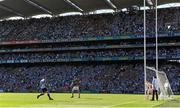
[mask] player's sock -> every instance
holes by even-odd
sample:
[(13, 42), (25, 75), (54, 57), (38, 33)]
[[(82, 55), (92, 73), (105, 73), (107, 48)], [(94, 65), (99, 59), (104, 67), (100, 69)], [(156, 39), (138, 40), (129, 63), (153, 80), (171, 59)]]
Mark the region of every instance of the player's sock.
[(45, 95), (43, 94), (41, 92), (41, 94), (37, 96), (37, 100), (40, 96)]
[(75, 97), (74, 96), (74, 92), (72, 92), (72, 94), (71, 98)]
[(50, 96), (49, 92), (47, 95), (48, 95), (49, 99), (49, 100), (53, 100)]

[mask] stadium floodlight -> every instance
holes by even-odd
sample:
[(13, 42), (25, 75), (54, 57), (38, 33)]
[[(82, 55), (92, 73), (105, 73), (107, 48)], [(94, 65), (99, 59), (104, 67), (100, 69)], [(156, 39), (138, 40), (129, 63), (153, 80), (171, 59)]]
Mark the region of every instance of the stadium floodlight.
[(3, 2), (5, 0), (0, 0), (0, 2)]

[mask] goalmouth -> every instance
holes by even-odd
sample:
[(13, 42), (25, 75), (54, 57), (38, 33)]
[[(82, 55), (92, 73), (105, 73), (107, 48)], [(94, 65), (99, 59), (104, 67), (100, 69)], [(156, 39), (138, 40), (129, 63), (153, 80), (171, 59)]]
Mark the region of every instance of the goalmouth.
[(145, 76), (147, 81), (151, 83), (153, 75), (154, 76), (156, 76), (158, 81), (159, 87), (160, 100), (161, 99), (165, 100), (168, 99), (172, 99), (174, 95), (173, 90), (172, 92), (171, 86), (167, 77), (166, 73), (162, 71), (157, 71), (155, 68), (146, 66), (147, 72), (146, 70), (146, 75), (148, 76)]

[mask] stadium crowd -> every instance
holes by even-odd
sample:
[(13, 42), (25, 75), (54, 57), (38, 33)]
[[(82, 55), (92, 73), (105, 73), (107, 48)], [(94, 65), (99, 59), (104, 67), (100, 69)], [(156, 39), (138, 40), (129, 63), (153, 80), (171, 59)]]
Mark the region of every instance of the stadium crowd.
[[(4, 21), (0, 22), (0, 41), (32, 40), (50, 40), (78, 38), (94, 37), (99, 36), (111, 36), (130, 35), (143, 34), (143, 11), (133, 11), (131, 12), (122, 12), (111, 14), (94, 15), (78, 16), (47, 18), (34, 19), (24, 20), (8, 21)], [(159, 33), (165, 33), (171, 35), (173, 35), (173, 33), (180, 32), (179, 21), (178, 16), (180, 13), (180, 8), (170, 8), (166, 9), (162, 9), (158, 10), (158, 29)], [(155, 34), (155, 21), (154, 16), (155, 18), (155, 14), (154, 10), (148, 10), (147, 13), (147, 34), (151, 35)], [(176, 15), (178, 17), (173, 17)]]
[[(4, 67), (0, 67), (0, 88), (2, 88), (6, 91), (23, 92), (37, 92), (39, 89), (39, 83), (40, 79), (46, 76), (48, 80), (49, 87), (51, 91), (56, 92), (70, 92), (70, 84), (74, 77), (78, 77), (81, 81), (81, 90), (84, 91), (100, 92), (113, 93), (143, 93), (144, 89), (143, 81), (144, 77), (143, 72), (143, 64), (139, 63), (133, 63), (135, 64), (130, 63), (128, 64), (124, 63), (118, 64), (119, 63), (111, 64), (98, 64), (94, 63), (96, 64), (74, 64), (68, 65), (64, 64), (48, 65), (20, 66)], [(163, 63), (160, 67), (160, 71), (161, 70), (165, 71), (170, 81), (172, 88), (174, 92), (179, 92), (180, 90), (180, 75), (179, 73), (180, 69), (179, 64), (174, 65), (174, 64)]]
[[(31, 92), (38, 91), (40, 79), (46, 76), (48, 79), (50, 90), (54, 92), (66, 92), (70, 91), (70, 83), (75, 76), (80, 78), (81, 82), (81, 90), (86, 91), (117, 93), (143, 93), (144, 87), (143, 64), (139, 63), (118, 63), (102, 64), (97, 62), (93, 64), (84, 63), (70, 64), (34, 64), (12, 65), (8, 66), (4, 65), (0, 65), (0, 88), (5, 91), (24, 92)], [(96, 15), (78, 16), (48, 18), (10, 21), (4, 21), (0, 22), (0, 42), (4, 41), (43, 40), (50, 40), (80, 38), (103, 36), (138, 35), (143, 33), (143, 11), (134, 11), (132, 12), (123, 12), (111, 14)], [(74, 51), (73, 53), (69, 51), (63, 52), (57, 52), (17, 53), (0, 54), (0, 61), (9, 60), (40, 60), (47, 61), (51, 59), (78, 58), (89, 58), (93, 59), (96, 57), (143, 57), (143, 49), (137, 49), (118, 49), (104, 50)], [(169, 9), (163, 9), (159, 10), (159, 14), (158, 20), (159, 24), (158, 29), (159, 33), (164, 33), (170, 36), (177, 32), (180, 32), (179, 17), (173, 17), (180, 14), (180, 8), (171, 8)], [(163, 63), (160, 65), (160, 69), (166, 72), (171, 84), (173, 91), (178, 92), (180, 91), (180, 68), (179, 64)], [(166, 57), (164, 59), (180, 57), (180, 49), (176, 47), (171, 48), (160, 48), (159, 53), (159, 57)], [(155, 24), (154, 17), (147, 17), (147, 33), (153, 37)], [(147, 49), (147, 58), (155, 57), (155, 49)], [(15, 48), (19, 49), (23, 48), (27, 49), (32, 48), (39, 48), (39, 45), (30, 47), (22, 46)], [(154, 16), (154, 11), (149, 9), (146, 16)], [(55, 48), (60, 46), (58, 45), (49, 45), (46, 47), (42, 45), (43, 48)], [(132, 42), (119, 42), (118, 45), (128, 45)], [(15, 46), (1, 47), (0, 49), (10, 49)], [(64, 44), (63, 47), (71, 47), (74, 45)], [(107, 44), (97, 44), (94, 46), (102, 46)], [(135, 44), (142, 44), (142, 42), (135, 42)], [(80, 43), (79, 46), (83, 46)]]
[[(141, 39), (137, 41), (135, 40), (128, 41), (130, 40), (125, 40), (121, 39), (123, 40), (116, 40), (100, 41), (84, 42), (83, 41), (79, 42), (74, 42), (61, 43), (63, 42), (55, 43), (48, 43), (44, 44), (40, 43), (36, 44), (32, 44), (14, 45), (3, 45), (0, 47), (0, 51), (18, 50), (35, 49), (40, 49), (42, 50), (48, 48), (53, 49), (57, 49), (57, 48), (61, 49), (76, 48), (80, 48), (78, 49), (85, 48), (91, 48), (95, 47), (100, 49), (100, 48), (104, 47), (104, 48), (112, 46), (115, 46), (128, 47), (128, 46), (133, 48), (134, 47), (142, 45), (142, 46), (144, 45), (144, 41)], [(161, 45), (169, 45), (169, 46), (173, 44), (175, 45), (180, 43), (180, 39), (176, 38), (169, 39), (165, 38), (162, 38), (158, 40), (158, 44)], [(146, 44), (152, 46), (150, 45), (155, 45), (155, 39), (152, 38), (152, 39), (147, 40)]]
[[(40, 60), (47, 61), (53, 59), (51, 60), (58, 59), (71, 59), (75, 58), (82, 59), (88, 59), (95, 60), (95, 58), (100, 57), (129, 57), (133, 58), (138, 57), (143, 57), (144, 52), (143, 51), (142, 49), (130, 49), (132, 50), (124, 49), (112, 49), (110, 50), (98, 50), (94, 51), (92, 50), (86, 51), (64, 52), (47, 52), (29, 53), (15, 53), (1, 54), (0, 59), (1, 61), (12, 60)], [(159, 57), (161, 57), (169, 59), (176, 58), (180, 57), (180, 49), (178, 48), (170, 48), (172, 49), (166, 48), (163, 48), (159, 49)], [(156, 56), (155, 49), (150, 49), (148, 50), (147, 51), (147, 58), (150, 59), (151, 59)]]

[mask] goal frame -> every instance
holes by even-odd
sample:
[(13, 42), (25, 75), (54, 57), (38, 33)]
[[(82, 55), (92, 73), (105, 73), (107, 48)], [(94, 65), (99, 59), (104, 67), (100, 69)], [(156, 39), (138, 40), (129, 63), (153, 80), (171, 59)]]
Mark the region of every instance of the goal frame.
[[(160, 93), (161, 91), (160, 95), (160, 99), (167, 100), (168, 99), (172, 99), (174, 97), (174, 93), (173, 92), (168, 78), (165, 72), (161, 71), (157, 71), (155, 68), (147, 66), (146, 69), (148, 69), (155, 72), (155, 74), (159, 83)], [(160, 79), (159, 74), (163, 74), (165, 78), (165, 79), (167, 82), (169, 86), (168, 86), (171, 93), (170, 97), (169, 98), (166, 90), (164, 86), (164, 82), (163, 84), (162, 81)]]

